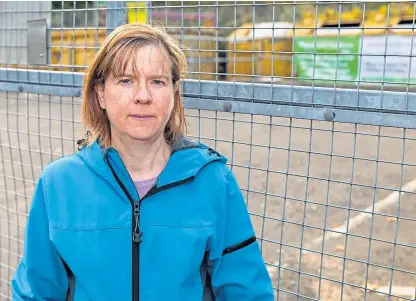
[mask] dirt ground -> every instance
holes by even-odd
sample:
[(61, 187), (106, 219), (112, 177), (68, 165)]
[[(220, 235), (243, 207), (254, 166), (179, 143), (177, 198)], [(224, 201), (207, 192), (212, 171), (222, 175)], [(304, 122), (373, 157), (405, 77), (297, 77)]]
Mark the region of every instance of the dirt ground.
[[(410, 130), (325, 122), (192, 110), (188, 110), (189, 135), (213, 147), (227, 156), (245, 197), (266, 263), (276, 291), (276, 300), (389, 300), (390, 284), (393, 294), (403, 298), (390, 298), (390, 300), (404, 300), (413, 298), (416, 279), (416, 264), (413, 257), (416, 246), (416, 236), (412, 235), (416, 222), (416, 174), (416, 131)], [(22, 250), (25, 221), (34, 185), (43, 166), (52, 160), (73, 153), (76, 148), (76, 139), (82, 138), (83, 126), (79, 124), (80, 99), (76, 99), (0, 92), (0, 300), (10, 300), (9, 282)], [(413, 288), (413, 292), (406, 292), (396, 286)], [(399, 195), (399, 189), (406, 191)]]

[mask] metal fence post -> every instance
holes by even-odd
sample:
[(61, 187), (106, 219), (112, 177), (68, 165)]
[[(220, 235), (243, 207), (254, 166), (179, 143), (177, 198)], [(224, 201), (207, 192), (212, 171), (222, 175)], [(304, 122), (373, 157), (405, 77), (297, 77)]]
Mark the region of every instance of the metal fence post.
[(127, 18), (126, 5), (125, 1), (108, 1), (106, 4), (107, 8), (106, 17), (106, 35), (108, 36), (113, 30), (119, 26), (124, 24), (127, 22)]

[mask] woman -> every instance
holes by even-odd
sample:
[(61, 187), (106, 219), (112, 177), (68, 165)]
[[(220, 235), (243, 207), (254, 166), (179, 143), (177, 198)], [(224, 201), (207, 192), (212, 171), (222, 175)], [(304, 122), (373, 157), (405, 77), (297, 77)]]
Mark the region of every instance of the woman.
[(85, 75), (82, 119), (91, 134), (81, 143), (79, 152), (49, 164), (44, 170), (36, 187), (26, 229), (24, 253), (11, 284), (13, 300), (171, 300), (175, 301), (218, 300), (273, 300), (273, 288), (259, 249), (244, 201), (232, 172), (226, 166), (226, 159), (214, 150), (184, 137), (185, 122), (180, 90), (180, 81), (186, 69), (186, 58), (175, 40), (161, 30), (147, 25), (131, 24), (119, 27), (109, 35), (96, 55)]

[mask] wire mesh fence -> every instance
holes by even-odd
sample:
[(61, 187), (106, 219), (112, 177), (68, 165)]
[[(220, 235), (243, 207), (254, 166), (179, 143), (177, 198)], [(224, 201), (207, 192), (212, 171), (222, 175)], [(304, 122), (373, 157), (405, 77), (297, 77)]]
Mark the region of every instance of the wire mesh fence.
[[(0, 2), (0, 248), (0, 300), (10, 300), (10, 280), (23, 250), (24, 229), (34, 186), (43, 167), (51, 161), (76, 152), (76, 140), (83, 136), (84, 128), (80, 123), (82, 72), (107, 34), (119, 24), (145, 21), (161, 24), (185, 46), (190, 69), (183, 91), (190, 136), (212, 146), (227, 156), (245, 197), (268, 270), (272, 278), (277, 300), (415, 300), (416, 267), (413, 258), (416, 241), (412, 231), (416, 223), (416, 97), (415, 91), (416, 69), (414, 31), (416, 4), (412, 2), (395, 3), (329, 2), (226, 2), (180, 1), (132, 2), (52, 1), (29, 5)], [(44, 53), (42, 46), (32, 41), (43, 34), (45, 39)], [(45, 19), (46, 31), (32, 22)]]

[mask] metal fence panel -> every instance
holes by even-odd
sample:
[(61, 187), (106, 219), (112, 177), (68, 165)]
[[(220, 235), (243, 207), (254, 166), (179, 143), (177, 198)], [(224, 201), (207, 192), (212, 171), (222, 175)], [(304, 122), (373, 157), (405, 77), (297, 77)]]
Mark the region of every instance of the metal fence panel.
[(27, 65), (27, 22), (32, 20), (45, 19), (49, 25), (50, 24), (51, 14), (51, 1), (27, 1), (11, 2), (0, 1), (0, 64), (16, 64)]
[[(190, 72), (182, 87), (190, 136), (212, 146), (227, 156), (244, 194), (275, 291), (276, 300), (415, 300), (416, 267), (413, 258), (416, 242), (412, 231), (416, 223), (416, 88), (414, 27), (416, 3), (322, 1), (288, 2), (275, 1), (241, 2), (168, 1), (142, 2), (124, 2), (54, 1), (41, 14), (51, 14), (48, 46), (49, 60), (46, 66), (16, 66), (9, 56), (0, 69), (0, 300), (10, 300), (10, 280), (22, 251), (25, 224), (34, 186), (43, 167), (51, 161), (76, 151), (75, 141), (83, 135), (84, 127), (79, 121), (83, 69), (105, 36), (119, 24), (144, 20), (161, 23), (186, 46)], [(12, 19), (1, 19), (1, 28), (19, 27)], [(5, 10), (0, 1), (0, 16)], [(13, 43), (9, 50), (19, 50)], [(0, 40), (5, 38), (0, 28)]]

